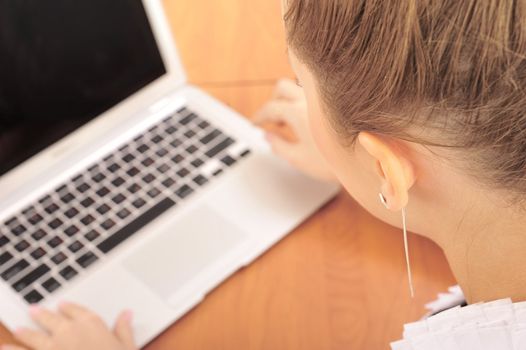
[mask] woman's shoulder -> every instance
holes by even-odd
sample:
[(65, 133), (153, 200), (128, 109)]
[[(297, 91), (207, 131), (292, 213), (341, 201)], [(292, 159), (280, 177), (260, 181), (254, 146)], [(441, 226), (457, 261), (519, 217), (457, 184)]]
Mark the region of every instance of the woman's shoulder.
[(526, 349), (526, 302), (514, 303), (509, 298), (485, 303), (478, 303), (462, 307), (457, 306), (417, 322), (404, 325), (403, 339), (391, 344), (391, 350), (467, 350), (471, 349), (484, 350), (488, 349), (509, 350)]

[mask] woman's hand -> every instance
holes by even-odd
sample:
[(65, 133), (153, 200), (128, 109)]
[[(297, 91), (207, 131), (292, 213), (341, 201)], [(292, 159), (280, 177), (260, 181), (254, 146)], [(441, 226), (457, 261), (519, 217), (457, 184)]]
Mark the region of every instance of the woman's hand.
[[(37, 331), (22, 329), (15, 332), (15, 337), (24, 345), (34, 350), (136, 350), (131, 327), (131, 312), (125, 312), (120, 315), (116, 323), (113, 331), (109, 330), (104, 323), (98, 316), (84, 308), (73, 304), (61, 304), (57, 313), (33, 306), (30, 312), (34, 321), (39, 324), (45, 331)], [(25, 350), (23, 347), (8, 345), (0, 348), (4, 350)]]
[(289, 138), (274, 132), (267, 131), (267, 139), (271, 145), (275, 153), (285, 159), (295, 167), (306, 174), (318, 179), (326, 181), (337, 181), (333, 173), (329, 170), (325, 161), (316, 146), (308, 125), (307, 105), (305, 95), (302, 88), (298, 86), (292, 81), (287, 79), (279, 81), (275, 89), (273, 98), (256, 114), (255, 121), (258, 125), (276, 124), (280, 126), (284, 126), (292, 131), (293, 137)]

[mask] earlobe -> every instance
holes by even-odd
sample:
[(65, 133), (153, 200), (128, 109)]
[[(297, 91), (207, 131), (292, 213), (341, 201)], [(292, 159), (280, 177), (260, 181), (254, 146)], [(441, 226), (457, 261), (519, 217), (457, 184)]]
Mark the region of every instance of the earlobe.
[(399, 211), (407, 205), (410, 188), (414, 185), (416, 179), (413, 165), (396, 140), (386, 140), (384, 137), (371, 134), (366, 132), (359, 133), (358, 141), (376, 165), (376, 169), (372, 169), (379, 178), (381, 185), (380, 192), (385, 198), (389, 209), (395, 211)]

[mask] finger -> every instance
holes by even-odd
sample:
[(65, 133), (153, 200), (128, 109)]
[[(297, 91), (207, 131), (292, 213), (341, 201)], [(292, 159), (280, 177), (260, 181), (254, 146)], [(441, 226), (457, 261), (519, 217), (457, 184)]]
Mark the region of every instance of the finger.
[(304, 95), (303, 89), (296, 84), (293, 80), (287, 79), (280, 79), (277, 83), (273, 95), (273, 97), (277, 99), (294, 100), (298, 99), (303, 97)]
[(289, 102), (283, 101), (273, 100), (265, 105), (260, 112), (256, 115), (254, 119), (255, 123), (272, 122), (278, 123), (281, 122), (288, 124), (295, 129), (297, 128), (298, 121), (296, 108)]
[(62, 314), (72, 320), (79, 320), (91, 318), (98, 318), (95, 314), (86, 308), (82, 306), (76, 304), (63, 302), (59, 305), (59, 309)]
[(33, 320), (38, 324), (45, 330), (50, 332), (54, 332), (64, 326), (64, 324), (68, 322), (64, 317), (56, 313), (36, 306), (32, 306), (30, 310), (30, 314)]
[(1, 347), (0, 345), (0, 350), (28, 350), (25, 348), (13, 345), (2, 345)]
[(276, 135), (267, 132), (266, 137), (270, 144), (274, 153), (279, 156), (290, 162), (295, 162), (297, 155), (297, 147), (295, 143), (291, 143)]
[(133, 333), (132, 324), (131, 326), (132, 320), (132, 316), (133, 316), (131, 311), (125, 311), (119, 316), (116, 322), (114, 329), (114, 333), (117, 337), (124, 345), (126, 349), (135, 349), (135, 343)]
[(20, 329), (15, 332), (14, 336), (18, 341), (32, 349), (36, 350), (45, 349), (50, 349), (51, 338), (46, 334), (39, 331), (35, 331), (27, 329)]

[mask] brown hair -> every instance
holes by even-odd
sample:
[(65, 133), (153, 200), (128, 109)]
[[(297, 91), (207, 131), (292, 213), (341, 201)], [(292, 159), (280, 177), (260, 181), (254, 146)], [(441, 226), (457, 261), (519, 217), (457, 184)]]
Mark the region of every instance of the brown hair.
[(487, 183), (524, 194), (526, 188), (526, 0), (289, 0), (285, 17), (289, 46), (315, 75), (326, 111), (330, 115), (333, 128), (347, 140), (354, 142), (359, 131), (370, 131), (428, 145), (443, 146), (462, 150), (463, 159), (470, 153), (467, 169), (483, 175)]

